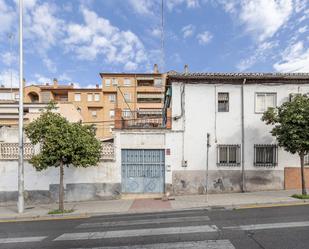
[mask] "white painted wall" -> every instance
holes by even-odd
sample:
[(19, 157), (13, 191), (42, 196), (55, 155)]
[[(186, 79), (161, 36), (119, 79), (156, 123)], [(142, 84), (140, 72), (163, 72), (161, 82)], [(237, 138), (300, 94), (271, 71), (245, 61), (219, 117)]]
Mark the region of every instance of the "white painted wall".
[[(228, 84), (215, 85), (209, 84), (185, 84), (185, 89), (184, 96), (185, 100), (183, 117), (172, 122), (172, 131), (184, 132), (184, 160), (187, 160), (188, 164), (187, 168), (183, 168), (179, 162), (179, 158), (172, 159), (173, 170), (205, 170), (206, 166), (206, 143), (207, 133), (211, 134), (211, 146), (209, 152), (209, 169), (214, 170), (235, 169), (239, 171), (240, 167), (217, 167), (217, 144), (241, 144), (241, 86)], [(309, 93), (309, 84), (303, 85), (298, 85), (294, 84), (288, 85), (261, 85), (251, 84), (245, 86), (244, 90), (245, 114), (245, 168), (248, 170), (282, 170), (287, 166), (299, 166), (299, 160), (297, 155), (292, 155), (279, 148), (278, 154), (278, 166), (274, 168), (260, 167), (253, 166), (254, 158), (254, 144), (266, 144), (277, 143), (270, 133), (271, 128), (261, 121), (262, 114), (255, 113), (255, 92), (277, 92), (277, 105), (281, 105), (284, 101), (288, 101), (289, 93)], [(173, 117), (181, 115), (181, 93), (183, 84), (179, 83), (173, 83), (172, 92), (173, 92), (172, 103)], [(217, 106), (217, 92), (229, 92), (229, 112), (216, 112)]]
[[(117, 168), (117, 165), (115, 161), (101, 161), (97, 166), (85, 168), (77, 168), (73, 167), (65, 168), (64, 177), (64, 184), (81, 183), (120, 183), (121, 178), (120, 173), (120, 168)], [(24, 162), (25, 170), (25, 190), (49, 190), (49, 184), (59, 184), (59, 168), (51, 168), (39, 172), (27, 161)], [(9, 160), (6, 161), (0, 160), (0, 191), (16, 191), (18, 188), (17, 182), (18, 176), (18, 164), (17, 160)], [(16, 143), (18, 138), (17, 136), (18, 132), (17, 128), (12, 128), (2, 127), (0, 130), (0, 140), (3, 142), (9, 142)]]

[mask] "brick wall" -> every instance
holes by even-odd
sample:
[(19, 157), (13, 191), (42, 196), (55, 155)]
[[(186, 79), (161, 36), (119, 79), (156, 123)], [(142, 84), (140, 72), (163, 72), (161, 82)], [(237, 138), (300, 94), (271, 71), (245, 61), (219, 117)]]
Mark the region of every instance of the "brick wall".
[[(294, 167), (285, 167), (284, 174), (284, 186), (286, 190), (293, 189), (301, 189), (301, 175), (300, 168)], [(306, 187), (309, 188), (309, 168), (305, 168), (305, 173)]]

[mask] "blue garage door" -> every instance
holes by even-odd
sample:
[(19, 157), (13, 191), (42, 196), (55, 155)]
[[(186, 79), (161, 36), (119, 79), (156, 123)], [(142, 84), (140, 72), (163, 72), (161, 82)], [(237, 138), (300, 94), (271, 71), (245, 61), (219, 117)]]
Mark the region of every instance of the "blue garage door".
[(160, 193), (164, 192), (164, 179), (165, 165), (164, 150), (156, 149), (122, 149), (122, 192), (127, 193)]

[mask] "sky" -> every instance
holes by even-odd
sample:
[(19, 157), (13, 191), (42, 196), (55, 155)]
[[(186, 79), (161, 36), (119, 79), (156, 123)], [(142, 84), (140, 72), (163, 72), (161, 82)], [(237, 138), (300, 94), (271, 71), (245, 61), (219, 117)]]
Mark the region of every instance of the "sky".
[[(181, 72), (187, 63), (191, 72), (309, 72), (309, 0), (164, 0), (164, 57), (161, 48), (161, 0), (24, 0), (24, 74), (27, 84), (41, 84), (50, 82), (56, 77), (61, 84), (73, 83), (79, 87), (91, 87), (101, 83), (99, 72), (152, 72), (154, 63), (158, 64), (161, 71), (175, 70)], [(18, 0), (0, 0), (0, 84), (11, 87), (11, 71), (13, 86), (18, 86), (19, 69), (18, 64), (19, 47), (18, 40)]]

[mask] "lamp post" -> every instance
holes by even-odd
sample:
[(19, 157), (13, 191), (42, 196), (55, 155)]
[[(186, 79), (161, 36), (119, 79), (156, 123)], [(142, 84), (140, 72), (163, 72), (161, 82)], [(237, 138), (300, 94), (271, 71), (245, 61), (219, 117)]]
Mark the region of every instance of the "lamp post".
[(24, 176), (23, 145), (23, 0), (19, 0), (19, 54), (19, 108), (19, 141), (18, 146), (19, 144), (18, 169), (18, 213), (23, 213), (24, 211)]

